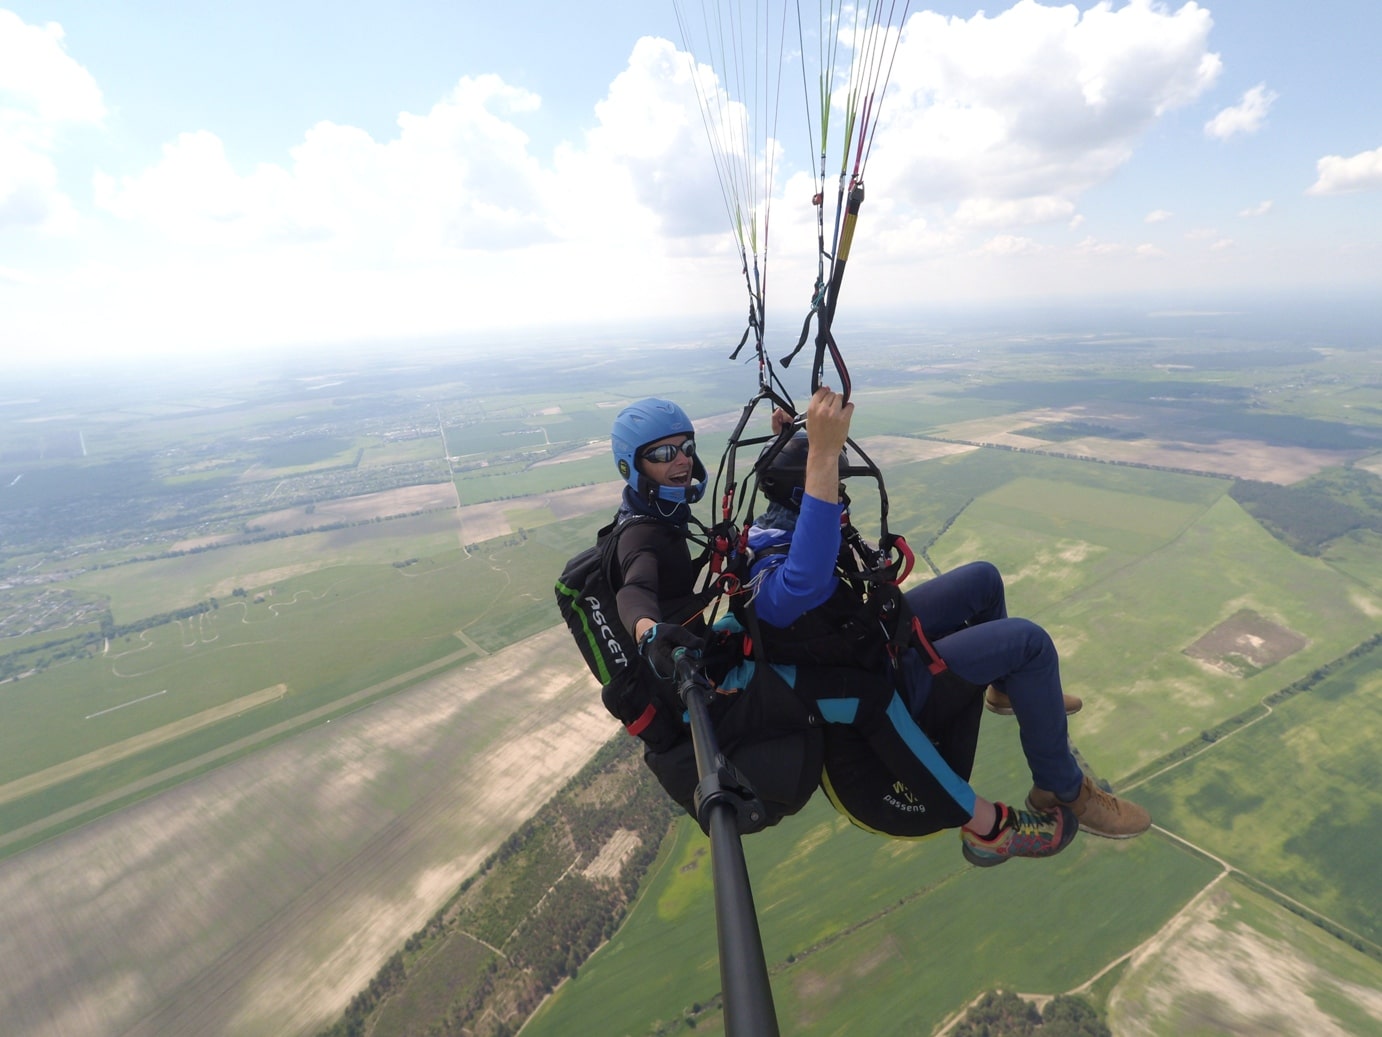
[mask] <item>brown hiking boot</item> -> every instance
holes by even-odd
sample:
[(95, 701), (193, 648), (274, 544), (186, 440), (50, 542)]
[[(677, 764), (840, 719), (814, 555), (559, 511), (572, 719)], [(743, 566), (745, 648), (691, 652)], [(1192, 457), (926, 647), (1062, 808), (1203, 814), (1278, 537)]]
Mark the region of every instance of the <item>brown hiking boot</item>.
[(1069, 807), (1079, 820), (1081, 829), (1092, 835), (1116, 839), (1130, 838), (1145, 832), (1151, 825), (1150, 815), (1144, 808), (1100, 789), (1089, 775), (1085, 775), (1080, 791), (1073, 801), (1061, 801), (1051, 792), (1034, 787), (1027, 797), (1026, 804), (1029, 810), (1044, 812), (1052, 810), (1057, 804)]
[[(1013, 715), (1013, 710), (1009, 696), (990, 685), (985, 693), (985, 706), (989, 711), (1002, 715)], [(1063, 698), (1065, 712), (1067, 716), (1077, 713), (1082, 709), (1083, 703), (1081, 698), (1064, 693)]]

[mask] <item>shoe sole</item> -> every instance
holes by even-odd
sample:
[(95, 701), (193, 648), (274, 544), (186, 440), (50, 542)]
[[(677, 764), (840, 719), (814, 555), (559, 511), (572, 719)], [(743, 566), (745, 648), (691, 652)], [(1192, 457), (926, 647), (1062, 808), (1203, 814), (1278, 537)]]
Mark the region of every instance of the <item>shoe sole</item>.
[(972, 852), (968, 844), (962, 844), (962, 854), (967, 861), (974, 866), (984, 868), (998, 866), (1013, 858), (1005, 856), (982, 856)]

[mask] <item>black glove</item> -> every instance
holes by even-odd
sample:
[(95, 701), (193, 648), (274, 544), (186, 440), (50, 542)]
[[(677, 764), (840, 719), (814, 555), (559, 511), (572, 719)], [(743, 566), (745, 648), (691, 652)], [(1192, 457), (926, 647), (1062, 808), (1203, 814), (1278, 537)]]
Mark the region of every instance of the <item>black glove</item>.
[(671, 680), (675, 669), (674, 652), (679, 648), (683, 648), (699, 656), (704, 640), (677, 624), (665, 622), (653, 624), (639, 641), (639, 651), (659, 678)]

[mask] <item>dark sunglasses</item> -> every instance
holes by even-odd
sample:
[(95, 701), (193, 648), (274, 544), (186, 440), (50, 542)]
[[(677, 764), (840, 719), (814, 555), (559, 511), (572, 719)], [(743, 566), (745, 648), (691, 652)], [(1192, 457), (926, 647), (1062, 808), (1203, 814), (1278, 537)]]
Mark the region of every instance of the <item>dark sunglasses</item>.
[(664, 443), (647, 449), (642, 452), (642, 458), (647, 461), (658, 464), (665, 464), (675, 460), (679, 451), (689, 457), (695, 457), (695, 442), (693, 438), (688, 438), (680, 444)]

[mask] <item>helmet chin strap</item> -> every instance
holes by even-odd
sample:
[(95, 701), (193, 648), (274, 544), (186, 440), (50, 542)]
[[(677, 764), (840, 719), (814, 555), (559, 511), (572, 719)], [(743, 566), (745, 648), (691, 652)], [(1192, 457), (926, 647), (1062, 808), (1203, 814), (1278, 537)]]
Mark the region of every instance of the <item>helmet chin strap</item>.
[(665, 500), (660, 496), (660, 485), (644, 474), (640, 473), (640, 479), (646, 483), (647, 489), (642, 495), (646, 503), (654, 509), (660, 517), (670, 519), (675, 517), (678, 509), (683, 502)]

